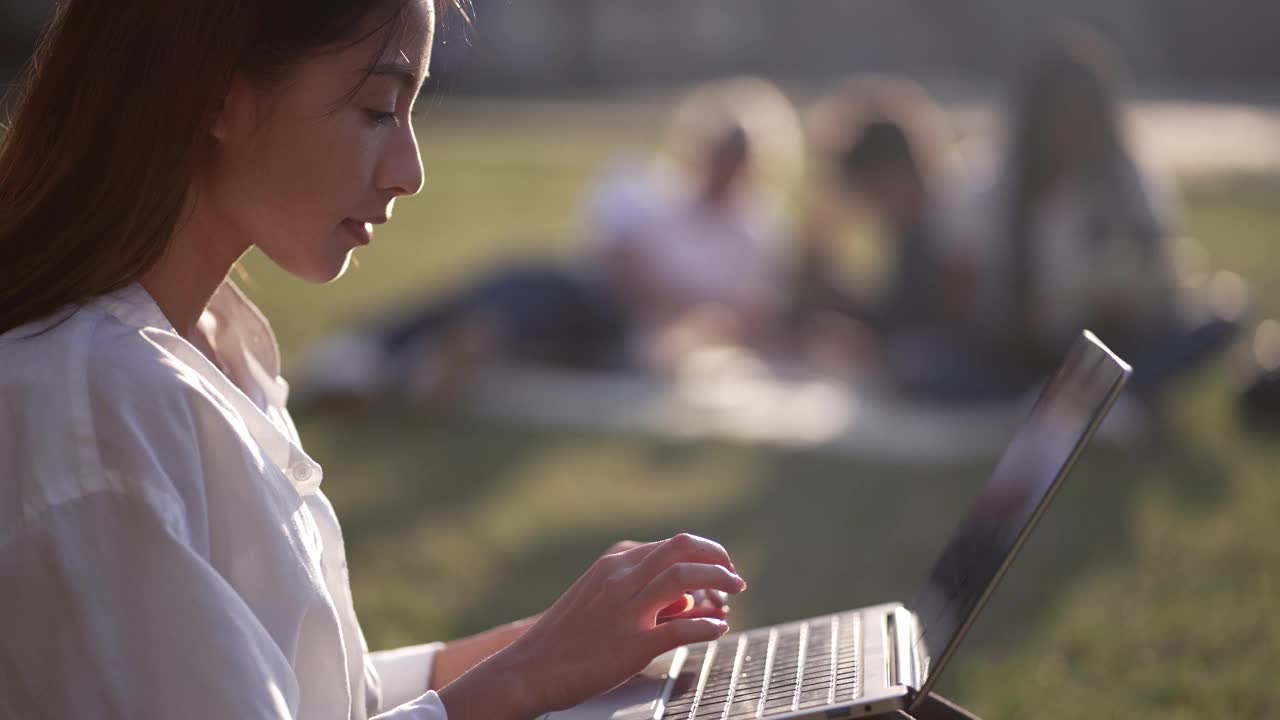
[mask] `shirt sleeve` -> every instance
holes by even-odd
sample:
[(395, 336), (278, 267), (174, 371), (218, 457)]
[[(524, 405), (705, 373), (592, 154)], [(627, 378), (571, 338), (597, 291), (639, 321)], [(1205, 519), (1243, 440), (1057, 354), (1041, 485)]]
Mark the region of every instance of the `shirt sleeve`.
[(0, 595), (0, 616), (10, 620), (0, 638), (0, 708), (4, 716), (30, 718), (165, 717), (283, 720), (293, 718), (299, 703), (299, 686), (290, 665), (256, 617), (209, 564), (171, 531), (172, 525), (155, 503), (122, 493), (101, 490), (60, 504), (40, 514), (0, 551), (0, 577), (16, 579)]
[(390, 650), (367, 653), (365, 662), (367, 687), (377, 689), (377, 703), (375, 709), (398, 706), (418, 698), (428, 691), (435, 655), (443, 646), (443, 642), (411, 646)]
[(436, 691), (431, 691), (386, 713), (377, 716), (372, 720), (447, 720), (446, 710)]
[[(172, 525), (152, 502), (106, 490), (66, 502), (41, 514), (27, 529), (0, 549), (0, 577), (15, 579), (0, 595), (0, 617), (14, 619), (0, 635), (0, 716), (30, 718), (177, 717), (195, 719), (289, 720), (296, 717), (300, 689), (289, 662), (252, 612), (210, 566), (171, 531)], [(377, 720), (446, 720), (447, 714), (437, 694), (426, 690), (435, 644), (370, 655), (369, 663), (383, 674), (384, 707), (396, 706)]]

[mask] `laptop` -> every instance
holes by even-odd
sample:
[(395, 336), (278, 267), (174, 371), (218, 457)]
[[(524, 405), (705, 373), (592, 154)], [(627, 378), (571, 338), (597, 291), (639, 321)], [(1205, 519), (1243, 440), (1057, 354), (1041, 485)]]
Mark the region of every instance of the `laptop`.
[(643, 673), (615, 689), (574, 708), (544, 716), (544, 720), (778, 720), (862, 718), (911, 709), (928, 695), (1097, 427), (1117, 399), (1132, 370), (1087, 330), (1072, 346), (1064, 362), (1049, 381), (936, 562), (926, 582), (910, 602), (884, 604), (727, 635), (714, 642), (681, 647), (656, 659)]

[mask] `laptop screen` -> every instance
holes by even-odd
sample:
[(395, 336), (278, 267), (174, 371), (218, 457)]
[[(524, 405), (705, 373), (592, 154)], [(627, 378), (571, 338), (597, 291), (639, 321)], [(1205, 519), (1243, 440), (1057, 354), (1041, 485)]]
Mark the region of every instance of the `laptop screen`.
[(926, 681), (919, 693), (927, 692), (1030, 531), (1092, 433), (1114, 401), (1129, 374), (1130, 368), (1087, 332), (1072, 346), (1065, 361), (1041, 394), (933, 568), (925, 586), (908, 605), (920, 627), (917, 649)]

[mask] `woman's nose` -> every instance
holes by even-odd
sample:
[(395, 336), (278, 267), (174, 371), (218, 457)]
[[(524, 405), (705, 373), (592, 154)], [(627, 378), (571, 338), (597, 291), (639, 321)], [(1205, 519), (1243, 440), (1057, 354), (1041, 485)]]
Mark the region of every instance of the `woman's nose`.
[(396, 138), (385, 146), (384, 155), (379, 165), (378, 177), (376, 179), (377, 189), (397, 197), (417, 194), (421, 190), (424, 180), (424, 174), (417, 141), (412, 127), (408, 126), (396, 134)]

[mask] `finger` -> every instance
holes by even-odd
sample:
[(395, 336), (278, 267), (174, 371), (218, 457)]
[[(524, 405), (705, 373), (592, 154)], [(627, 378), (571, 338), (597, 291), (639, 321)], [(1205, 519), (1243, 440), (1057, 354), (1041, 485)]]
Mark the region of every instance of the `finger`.
[(677, 600), (660, 610), (658, 613), (658, 618), (677, 616), (694, 609), (697, 603), (693, 595), (686, 593)]
[(637, 541), (629, 540), (624, 540), (613, 544), (602, 554), (609, 555), (618, 554), (635, 548), (645, 544)]
[(704, 605), (712, 607), (723, 607), (727, 605), (728, 597), (724, 592), (717, 590), (701, 589), (693, 593), (693, 597), (696, 605)]
[(724, 635), (729, 627), (726, 622), (710, 618), (698, 618), (674, 620), (658, 626), (648, 632), (646, 638), (649, 644), (647, 652), (655, 657), (678, 647), (690, 644), (715, 640)]
[(648, 582), (673, 564), (683, 562), (721, 565), (732, 570), (733, 566), (725, 549), (717, 543), (708, 539), (688, 534), (680, 534), (657, 544), (636, 567), (638, 578), (642, 583)]
[(691, 563), (677, 563), (668, 567), (636, 594), (635, 601), (644, 614), (654, 613), (670, 604), (672, 600), (693, 589), (706, 588), (718, 589), (734, 594), (746, 588), (743, 580), (722, 566), (689, 562)]
[(727, 606), (723, 607), (695, 607), (683, 613), (672, 615), (665, 615), (659, 614), (657, 617), (657, 623), (665, 623), (683, 619), (706, 618), (711, 618), (721, 620), (726, 620), (730, 612), (730, 608)]
[(633, 541), (623, 541), (612, 546), (609, 552), (597, 559), (592, 568), (593, 572), (602, 573), (606, 576), (610, 576), (629, 571), (646, 558), (660, 546), (663, 541), (640, 543)]
[[(618, 559), (624, 567), (634, 567), (642, 562), (660, 547), (666, 541), (658, 541), (643, 543), (628, 541), (629, 547), (610, 554)], [(616, 547), (625, 543), (619, 543)]]

